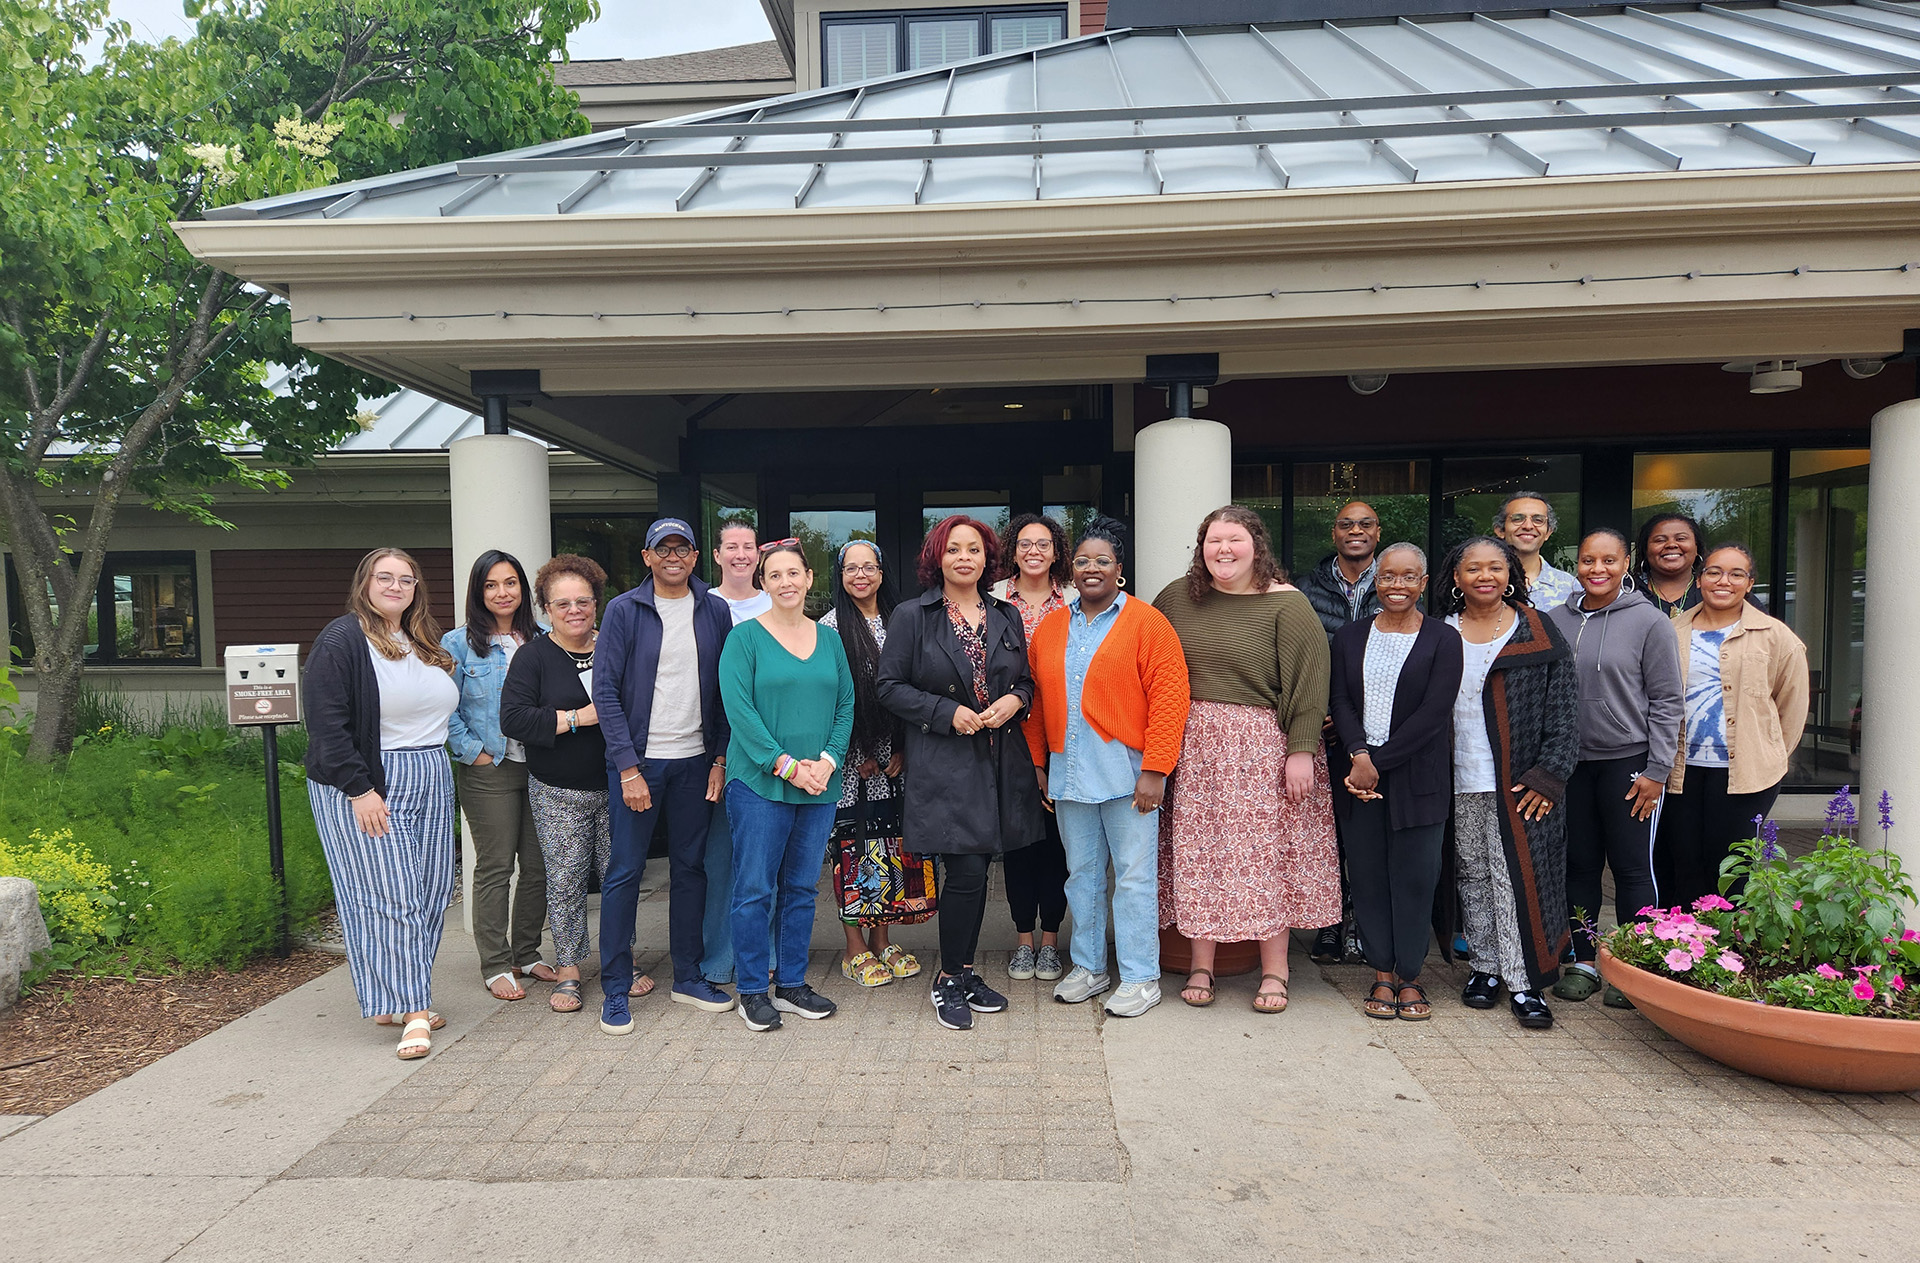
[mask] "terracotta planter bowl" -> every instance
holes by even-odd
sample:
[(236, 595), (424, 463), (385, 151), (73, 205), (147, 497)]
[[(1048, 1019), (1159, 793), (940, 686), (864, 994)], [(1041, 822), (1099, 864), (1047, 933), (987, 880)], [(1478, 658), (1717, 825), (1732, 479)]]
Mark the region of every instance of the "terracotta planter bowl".
[(1717, 995), (1624, 963), (1602, 948), (1599, 953), (1600, 972), (1656, 1026), (1695, 1051), (1733, 1068), (1780, 1083), (1826, 1091), (1868, 1093), (1906, 1092), (1920, 1089), (1920, 1021), (1848, 1016), (1774, 1007)]
[[(1244, 975), (1255, 971), (1260, 964), (1259, 943), (1255, 941), (1216, 944), (1214, 975), (1216, 979)], [(1185, 975), (1192, 970), (1192, 941), (1170, 926), (1160, 929), (1161, 967), (1164, 973)]]

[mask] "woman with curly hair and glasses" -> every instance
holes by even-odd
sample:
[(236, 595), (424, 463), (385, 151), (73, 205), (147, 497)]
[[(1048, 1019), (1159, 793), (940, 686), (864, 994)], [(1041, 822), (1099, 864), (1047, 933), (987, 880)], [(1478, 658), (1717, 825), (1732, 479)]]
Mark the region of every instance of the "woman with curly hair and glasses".
[(1252, 510), (1232, 505), (1214, 510), (1200, 523), (1189, 574), (1166, 587), (1154, 601), (1179, 634), (1188, 669), (1192, 699), (1179, 758), (1160, 817), (1160, 918), (1193, 942), (1193, 966), (1181, 999), (1199, 1007), (1213, 1001), (1216, 943), (1258, 940), (1263, 974), (1252, 1004), (1257, 1013), (1280, 1013), (1287, 1005), (1289, 930), (1316, 929), (1340, 920), (1341, 900), (1329, 774), (1321, 733), (1329, 702), (1330, 659), (1326, 632), (1305, 595), (1286, 581), (1263, 522)]
[(355, 991), (364, 1015), (405, 1024), (396, 1054), (402, 1059), (424, 1058), (430, 1052), (430, 1031), (445, 1021), (429, 1010), (432, 971), (453, 886), (454, 800), (448, 742), (449, 721), (461, 698), (419, 565), (403, 550), (382, 547), (365, 555), (356, 569), (346, 614), (330, 622), (316, 638), (306, 666), (308, 750), (305, 761), (311, 805), (333, 883)]
[(905, 721), (904, 834), (913, 853), (939, 855), (943, 864), (939, 920), (941, 963), (931, 994), (939, 1023), (950, 1029), (971, 1029), (973, 1012), (1002, 1013), (1008, 1003), (973, 971), (991, 858), (1030, 846), (1042, 835), (1039, 787), (1021, 724), (1034, 695), (1024, 628), (1011, 606), (986, 594), (986, 585), (998, 561), (998, 541), (982, 522), (956, 514), (929, 531), (917, 568), (925, 593), (894, 610), (877, 672), (880, 702)]
[[(1064, 971), (1057, 936), (1068, 907), (1066, 889), (1068, 866), (1056, 818), (1050, 811), (1044, 818), (1044, 835), (1033, 846), (1007, 854), (1004, 871), (1008, 902), (1019, 942), (1008, 962), (1008, 976), (1016, 980), (1036, 978), (1046, 981), (1058, 980)], [(1029, 645), (1039, 624), (1054, 611), (1064, 607), (1071, 580), (1071, 546), (1061, 525), (1050, 517), (1030, 513), (1016, 516), (999, 537), (1005, 577), (993, 587), (993, 595), (1008, 602), (1018, 613)], [(1036, 922), (1040, 941), (1035, 943)]]
[(1636, 562), (1634, 576), (1645, 595), (1663, 615), (1669, 616), (1698, 606), (1702, 599), (1698, 581), (1704, 562), (1700, 548), (1704, 537), (1700, 523), (1685, 513), (1669, 512), (1650, 517), (1639, 530), (1633, 556)]
[(1469, 1008), (1492, 1009), (1505, 985), (1512, 1013), (1523, 1028), (1547, 1029), (1554, 1019), (1542, 992), (1557, 980), (1563, 953), (1570, 942), (1566, 909), (1567, 786), (1579, 757), (1578, 692), (1572, 649), (1546, 612), (1534, 608), (1522, 554), (1505, 540), (1479, 535), (1454, 547), (1439, 570), (1436, 609), (1461, 634), (1464, 670), (1453, 709), (1452, 802), (1457, 889), (1475, 965), (1461, 998)]

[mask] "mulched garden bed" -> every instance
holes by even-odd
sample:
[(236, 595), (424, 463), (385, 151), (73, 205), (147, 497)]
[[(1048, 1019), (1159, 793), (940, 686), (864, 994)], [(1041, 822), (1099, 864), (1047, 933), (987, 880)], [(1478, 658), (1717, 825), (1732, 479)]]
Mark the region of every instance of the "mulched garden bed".
[(51, 979), (0, 1015), (0, 1114), (52, 1114), (342, 964), (338, 954), (299, 948), (286, 960), (266, 957), (237, 972), (215, 971), (166, 977), (63, 977)]

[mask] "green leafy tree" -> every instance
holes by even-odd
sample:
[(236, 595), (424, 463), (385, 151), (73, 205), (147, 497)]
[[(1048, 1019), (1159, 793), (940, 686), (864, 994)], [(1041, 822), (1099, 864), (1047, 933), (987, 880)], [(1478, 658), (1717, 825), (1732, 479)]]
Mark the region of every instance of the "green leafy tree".
[(0, 459), (0, 532), (16, 560), (38, 691), (30, 756), (44, 761), (71, 748), (89, 615), (117, 510), (129, 500), (219, 526), (212, 494), (221, 485), (271, 487), (353, 428), (357, 395), (383, 385), (328, 361), (303, 363), (285, 392), (267, 389), (267, 365), (301, 363), (279, 298), (193, 260), (167, 226), (220, 205), (536, 143), (585, 131), (575, 98), (550, 76), (571, 32), (599, 11), (595, 0), (187, 0), (198, 27), (190, 40), (142, 44), (109, 18), (107, 0), (0, 0)]

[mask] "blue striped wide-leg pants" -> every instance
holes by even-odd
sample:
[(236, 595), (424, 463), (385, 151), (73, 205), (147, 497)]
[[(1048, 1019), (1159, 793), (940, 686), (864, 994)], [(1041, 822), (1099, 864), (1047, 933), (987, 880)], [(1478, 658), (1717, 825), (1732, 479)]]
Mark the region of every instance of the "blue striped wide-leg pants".
[(444, 747), (382, 751), (390, 829), (382, 839), (363, 834), (355, 821), (351, 801), (339, 789), (309, 781), (310, 800), (332, 880), (353, 983), (363, 1016), (423, 1011), (429, 1008), (433, 964), (439, 947), (454, 877), (454, 807), (451, 765)]

